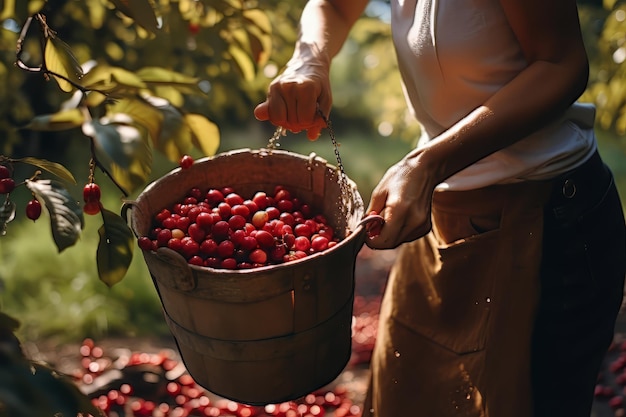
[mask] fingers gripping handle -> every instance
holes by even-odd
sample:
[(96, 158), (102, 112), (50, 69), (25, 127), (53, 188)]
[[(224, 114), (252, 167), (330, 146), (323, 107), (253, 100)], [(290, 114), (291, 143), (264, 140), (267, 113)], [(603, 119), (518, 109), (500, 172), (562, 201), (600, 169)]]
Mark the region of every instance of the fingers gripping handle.
[(384, 224), (384, 218), (380, 215), (374, 213), (370, 213), (370, 214), (363, 218), (357, 225), (357, 227), (364, 226), (366, 230), (368, 237), (373, 237), (377, 236), (380, 232), (380, 230)]

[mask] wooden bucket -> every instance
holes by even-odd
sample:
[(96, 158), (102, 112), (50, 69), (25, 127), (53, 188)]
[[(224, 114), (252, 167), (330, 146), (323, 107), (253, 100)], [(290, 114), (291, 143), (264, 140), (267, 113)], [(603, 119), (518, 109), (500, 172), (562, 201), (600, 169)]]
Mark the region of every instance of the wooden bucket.
[(351, 355), (351, 332), (355, 259), (364, 242), (363, 203), (354, 183), (347, 178), (350, 195), (342, 197), (337, 168), (313, 154), (306, 156), (280, 150), (257, 150), (241, 149), (198, 160), (188, 169), (177, 168), (149, 185), (130, 206), (129, 224), (137, 236), (148, 235), (154, 214), (180, 200), (194, 186), (217, 188), (230, 186), (242, 195), (271, 190), (277, 185), (284, 185), (295, 195), (326, 216), (336, 231), (346, 230), (346, 237), (334, 247), (299, 260), (282, 264), (242, 270), (225, 270), (189, 265), (181, 255), (167, 248), (142, 253), (162, 303), (165, 318), (187, 369), (196, 382), (213, 393), (238, 402), (259, 405), (282, 402), (299, 398), (331, 382), (342, 372)]

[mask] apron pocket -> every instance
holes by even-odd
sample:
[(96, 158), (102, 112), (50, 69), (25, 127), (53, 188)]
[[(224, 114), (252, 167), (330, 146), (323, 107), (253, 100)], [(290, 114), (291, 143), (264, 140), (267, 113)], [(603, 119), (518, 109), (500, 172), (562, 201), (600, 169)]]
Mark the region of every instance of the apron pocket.
[(394, 267), (389, 282), (391, 294), (397, 301), (391, 311), (392, 318), (444, 348), (458, 354), (462, 354), (480, 351), (485, 347), (495, 280), (505, 272), (497, 270), (501, 267), (498, 251), (501, 247), (499, 243), (500, 230), (494, 230), (440, 247), (432, 233), (423, 238), (405, 245), (400, 252), (398, 261)]

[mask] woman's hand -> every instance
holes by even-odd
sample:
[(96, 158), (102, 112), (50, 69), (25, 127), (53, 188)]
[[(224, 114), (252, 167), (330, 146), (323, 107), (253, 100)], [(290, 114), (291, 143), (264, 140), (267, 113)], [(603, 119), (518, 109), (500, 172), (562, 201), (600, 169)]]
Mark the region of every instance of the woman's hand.
[(273, 80), (269, 87), (267, 99), (255, 108), (254, 114), (257, 119), (263, 121), (269, 121), (276, 126), (280, 126), (296, 133), (306, 130), (308, 139), (314, 140), (318, 138), (322, 129), (327, 126), (323, 118), (329, 115), (332, 102), (332, 98), (329, 77), (329, 58), (322, 53), (313, 45), (300, 43), (297, 47), (298, 52), (288, 63), (283, 73)]
[(376, 212), (383, 216), (384, 220), (383, 226), (367, 239), (366, 244), (370, 247), (376, 249), (392, 249), (403, 243), (417, 239), (428, 233), (431, 229), (431, 205), (432, 195), (435, 185), (424, 163), (419, 160), (421, 155), (414, 151), (388, 169), (373, 191), (368, 208), (366, 212)]

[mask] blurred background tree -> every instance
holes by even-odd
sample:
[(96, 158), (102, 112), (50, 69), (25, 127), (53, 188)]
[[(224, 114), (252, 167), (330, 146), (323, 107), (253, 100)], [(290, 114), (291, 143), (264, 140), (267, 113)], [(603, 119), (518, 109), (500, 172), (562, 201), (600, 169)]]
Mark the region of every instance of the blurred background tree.
[[(127, 186), (121, 194), (134, 195), (143, 184), (173, 168), (179, 155), (188, 152), (197, 156), (240, 147), (264, 147), (274, 128), (258, 122), (252, 116), (253, 107), (264, 98), (268, 83), (278, 73), (291, 54), (303, 1), (263, 0), (0, 0), (0, 155), (14, 159), (26, 157), (43, 158), (66, 165), (78, 180), (71, 192), (77, 194), (92, 172), (91, 157), (93, 139), (108, 149), (121, 152), (104, 165), (118, 173), (118, 184), (103, 183), (103, 206), (120, 207), (120, 184)], [(18, 216), (5, 237), (0, 235), (0, 309), (18, 318), (22, 325), (0, 312), (0, 347), (14, 344), (13, 332), (28, 341), (54, 340), (77, 341), (84, 337), (168, 336), (158, 298), (141, 257), (129, 258), (127, 278), (113, 286), (103, 285), (94, 266), (94, 247), (98, 246), (97, 219), (86, 217), (80, 243), (59, 253), (50, 234), (42, 232), (42, 222), (34, 223)], [(342, 146), (342, 157), (350, 175), (358, 185), (365, 199), (387, 167), (414, 145), (420, 129), (407, 112), (390, 38), (389, 0), (372, 0), (332, 67), (334, 105), (331, 118)], [(589, 86), (582, 99), (598, 107), (597, 128), (611, 166), (618, 176), (618, 187), (626, 181), (625, 147), (623, 137), (626, 132), (626, 2), (614, 0), (579, 0), (580, 16), (591, 65)], [(115, 143), (104, 140), (104, 119), (119, 114), (132, 114), (137, 138), (151, 137), (150, 158), (141, 159), (138, 170), (119, 173), (120, 155), (127, 157), (127, 167), (142, 153), (123, 153), (123, 136), (118, 129)], [(326, 141), (309, 142), (304, 139), (283, 141), (288, 149), (303, 153), (313, 151), (333, 161), (333, 150)], [(11, 198), (25, 205), (33, 190), (23, 188)], [(0, 383), (14, 384), (15, 371), (0, 372)], [(21, 358), (8, 360), (21, 371), (31, 366)], [(69, 112), (82, 106), (91, 113)], [(44, 74), (43, 67), (61, 75)], [(41, 392), (51, 392), (45, 381)], [(0, 355), (15, 352), (0, 349)]]
[[(62, 91), (58, 79), (16, 67), (18, 40), (28, 18), (41, 12), (49, 28), (57, 33), (57, 53), (65, 58), (53, 62), (67, 62), (69, 49), (87, 74), (94, 68), (113, 76), (116, 95), (142, 90), (132, 82), (145, 82), (151, 95), (168, 101), (183, 114), (202, 115), (219, 131), (219, 150), (264, 146), (274, 128), (255, 121), (252, 114), (254, 106), (264, 98), (267, 86), (290, 56), (297, 31), (297, 20), (304, 2), (281, 0), (151, 0), (158, 29), (143, 11), (123, 9), (126, 4), (145, 4), (148, 0), (137, 2), (117, 0), (0, 0), (0, 154), (15, 158), (30, 156), (66, 163), (82, 187), (89, 174), (90, 142), (80, 126), (84, 120), (69, 120), (70, 129), (45, 129), (52, 125), (46, 117), (76, 104), (76, 90)], [(24, 324), (20, 331), (32, 338), (63, 334), (71, 339), (82, 335), (131, 334), (163, 330), (159, 304), (140, 258), (131, 260), (127, 279), (110, 289), (100, 284), (93, 266), (93, 249), (98, 239), (92, 218), (88, 218), (80, 244), (59, 254), (40, 224), (17, 219), (8, 235), (0, 237), (0, 272), (2, 309), (20, 314)], [(388, 0), (372, 0), (332, 68), (334, 104), (331, 118), (342, 147), (342, 156), (350, 176), (358, 183), (365, 199), (386, 168), (413, 145), (420, 129), (407, 113), (390, 38)], [(626, 56), (626, 5), (621, 1), (580, 0), (580, 16), (591, 62), (590, 83), (583, 99), (598, 105), (598, 128), (615, 149), (623, 149), (626, 91), (623, 60)], [(39, 25), (32, 24), (22, 45), (20, 59), (26, 67), (36, 68), (44, 62)], [(285, 140), (284, 147), (301, 152), (315, 151), (333, 161), (332, 149), (326, 141)], [(146, 181), (163, 174), (175, 165), (173, 155), (156, 151)], [(104, 205), (118, 208), (121, 193), (113, 186), (102, 183)], [(24, 129), (35, 121), (45, 127)], [(200, 156), (204, 151), (195, 147), (189, 151)], [(30, 199), (29, 190), (21, 198)], [(69, 329), (68, 322), (77, 323)]]

